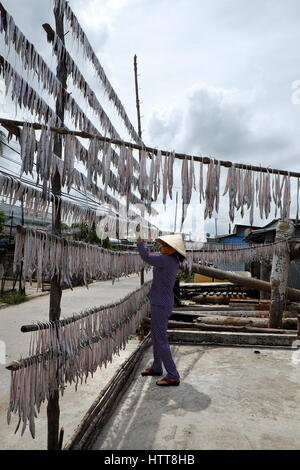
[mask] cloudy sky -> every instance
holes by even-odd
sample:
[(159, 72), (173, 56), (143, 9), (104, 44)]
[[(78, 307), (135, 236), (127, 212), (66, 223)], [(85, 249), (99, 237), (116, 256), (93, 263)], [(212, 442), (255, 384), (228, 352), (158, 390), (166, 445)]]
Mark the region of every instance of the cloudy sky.
[[(237, 162), (256, 164), (280, 169), (299, 171), (300, 131), (300, 92), (300, 35), (300, 4), (298, 0), (156, 0), (70, 0), (70, 6), (76, 14), (133, 124), (137, 127), (133, 67), (133, 56), (137, 53), (138, 60), (143, 136), (144, 142), (150, 146)], [(55, 62), (41, 26), (44, 21), (54, 25), (51, 0), (1, 0), (16, 22), (55, 71)], [(184, 231), (193, 231), (198, 239), (204, 233), (215, 234), (216, 226), (219, 234), (228, 232), (228, 201), (223, 198), (216, 224), (214, 219), (202, 221), (203, 208), (198, 205), (198, 197), (195, 193)], [(68, 46), (74, 58), (84, 70), (86, 77), (124, 139), (129, 138), (117, 115), (107, 101), (91, 67), (83, 62), (81, 54), (69, 33), (66, 37)], [(175, 206), (174, 201), (161, 210), (160, 224), (173, 225)], [(180, 191), (180, 164), (176, 163), (175, 191)], [(249, 224), (247, 213), (244, 219), (237, 217), (235, 222)], [(266, 221), (255, 217), (255, 225), (265, 225)], [(196, 216), (197, 229), (191, 227), (191, 219)], [(295, 198), (294, 196), (291, 217), (295, 217)], [(177, 220), (182, 216), (179, 209)]]

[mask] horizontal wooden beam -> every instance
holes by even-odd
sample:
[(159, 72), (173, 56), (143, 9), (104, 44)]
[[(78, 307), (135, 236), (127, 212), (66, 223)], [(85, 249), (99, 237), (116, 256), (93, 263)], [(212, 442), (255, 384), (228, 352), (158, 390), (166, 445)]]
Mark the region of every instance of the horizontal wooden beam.
[[(296, 172), (269, 168), (238, 163), (234, 163), (230, 161), (217, 160), (217, 159), (205, 157), (195, 156), (175, 152), (174, 154), (175, 158), (182, 160), (186, 159), (201, 162), (205, 164), (210, 164), (211, 162), (220, 163), (221, 166), (229, 168), (234, 165), (237, 168), (265, 173), (271, 173), (300, 178), (300, 173)], [(144, 150), (153, 154), (157, 154), (158, 150), (157, 148), (135, 144), (131, 142), (105, 137), (83, 131), (69, 130), (63, 127), (61, 128), (52, 127), (49, 128), (54, 132), (64, 135), (72, 135), (86, 139), (96, 138), (101, 141), (114, 144), (120, 146), (124, 145), (129, 148), (140, 150)], [(18, 126), (22, 126), (29, 123), (23, 121), (4, 119), (6, 118), (0, 118), (0, 124), (4, 126), (10, 123), (12, 123)], [(39, 130), (45, 127), (39, 123), (31, 123), (34, 129)], [(164, 150), (160, 150), (163, 156), (169, 156), (172, 152)]]

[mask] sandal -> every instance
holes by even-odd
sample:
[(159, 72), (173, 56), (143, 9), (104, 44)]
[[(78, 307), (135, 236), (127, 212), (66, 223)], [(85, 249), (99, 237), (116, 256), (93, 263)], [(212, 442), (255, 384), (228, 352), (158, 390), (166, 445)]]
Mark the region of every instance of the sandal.
[(152, 368), (148, 368), (141, 372), (142, 377), (143, 376), (161, 376), (162, 374), (162, 372), (155, 372)]
[(159, 386), (178, 386), (180, 383), (180, 379), (170, 379), (166, 377), (161, 380), (160, 380), (155, 383)]

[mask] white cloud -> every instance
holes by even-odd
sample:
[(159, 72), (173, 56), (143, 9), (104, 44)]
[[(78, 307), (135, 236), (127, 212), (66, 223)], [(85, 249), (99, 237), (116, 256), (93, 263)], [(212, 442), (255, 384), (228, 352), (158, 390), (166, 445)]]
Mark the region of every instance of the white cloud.
[(202, 154), (246, 163), (250, 158), (252, 163), (262, 164), (273, 167), (276, 159), (281, 160), (283, 153), (286, 158), (293, 155), (298, 147), (299, 140), (286, 123), (279, 122), (266, 112), (262, 114), (257, 108), (260, 97), (260, 91), (255, 89), (247, 91), (235, 88), (231, 89), (217, 88), (207, 84), (197, 84), (185, 92), (185, 98), (181, 106), (164, 112), (153, 112), (149, 122), (148, 132), (152, 143), (156, 145), (161, 145), (171, 139), (176, 149), (186, 153)]

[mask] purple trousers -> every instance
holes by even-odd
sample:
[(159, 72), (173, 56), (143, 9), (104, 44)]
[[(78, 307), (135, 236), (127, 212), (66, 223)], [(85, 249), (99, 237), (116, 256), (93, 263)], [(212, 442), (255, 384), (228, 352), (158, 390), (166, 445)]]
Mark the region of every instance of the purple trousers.
[(154, 361), (151, 367), (155, 372), (162, 372), (162, 363), (167, 371), (167, 378), (173, 379), (175, 378), (179, 378), (179, 374), (174, 363), (168, 342), (167, 330), (168, 324), (168, 319), (172, 313), (172, 307), (166, 307), (151, 304), (151, 337), (153, 348)]

